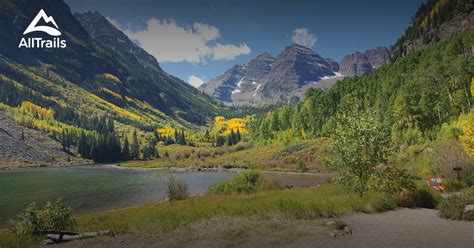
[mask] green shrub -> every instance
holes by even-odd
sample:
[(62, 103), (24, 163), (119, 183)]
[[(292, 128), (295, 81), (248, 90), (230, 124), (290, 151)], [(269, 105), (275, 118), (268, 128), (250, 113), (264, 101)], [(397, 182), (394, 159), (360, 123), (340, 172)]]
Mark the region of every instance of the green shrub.
[(213, 186), (209, 189), (209, 193), (214, 194), (247, 194), (265, 190), (274, 189), (279, 187), (278, 181), (273, 178), (265, 177), (258, 171), (250, 170), (248, 171), (244, 171), (235, 176), (229, 180), (221, 182)]
[(44, 209), (38, 209), (35, 203), (30, 204), (25, 210), (10, 221), (10, 229), (16, 234), (20, 236), (26, 236), (34, 234), (38, 234), (43, 230), (69, 230), (73, 228), (74, 222), (71, 214), (73, 210), (69, 207), (65, 207), (61, 199), (57, 199), (55, 202), (48, 201)]
[(413, 177), (404, 170), (390, 168), (383, 172), (379, 172), (373, 175), (372, 176), (369, 181), (368, 186), (370, 190), (381, 193), (392, 199), (396, 206), (413, 208), (416, 207), (431, 208), (435, 208), (439, 200), (439, 196), (437, 193), (426, 187), (417, 188)]
[(437, 192), (430, 188), (426, 186), (421, 187), (417, 188), (415, 196), (415, 201), (416, 207), (435, 209), (441, 200), (441, 195)]
[(170, 201), (177, 200), (182, 200), (187, 198), (189, 194), (188, 191), (188, 187), (186, 182), (182, 180), (177, 180), (174, 176), (170, 176), (167, 181), (167, 195)]
[(415, 191), (416, 187), (414, 180), (415, 179), (404, 170), (397, 169), (393, 168), (389, 168), (383, 172), (376, 173), (371, 176), (368, 182), (368, 188), (373, 191), (385, 194), (391, 196), (407, 191)]
[(464, 214), (465, 206), (467, 205), (474, 204), (474, 186), (464, 190), (459, 194), (448, 197), (442, 200), (438, 206), (439, 212), (439, 216), (443, 218), (451, 219), (456, 220), (463, 220), (461, 219), (470, 220), (474, 220), (474, 213), (468, 212)]
[(256, 187), (256, 191), (259, 192), (264, 191), (277, 189), (281, 188), (280, 186), (280, 182), (277, 178), (272, 176), (268, 176), (260, 175), (257, 180)]
[(463, 189), (463, 188), (467, 186), (461, 181), (453, 179), (447, 179), (443, 181), (443, 183), (445, 187), (446, 191), (451, 192), (457, 192)]

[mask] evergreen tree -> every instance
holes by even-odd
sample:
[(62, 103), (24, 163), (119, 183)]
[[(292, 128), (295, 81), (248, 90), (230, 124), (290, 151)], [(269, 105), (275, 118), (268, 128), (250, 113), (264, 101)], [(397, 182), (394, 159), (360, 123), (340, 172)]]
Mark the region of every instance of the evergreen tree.
[(136, 129), (133, 133), (133, 143), (131, 145), (131, 155), (130, 155), (132, 159), (136, 159), (139, 158), (140, 152), (140, 145), (137, 136)]
[(237, 128), (236, 138), (237, 142), (240, 142), (241, 140), (241, 136), (239, 128)]
[(184, 130), (181, 130), (180, 143), (181, 145), (185, 145), (186, 143), (185, 134)]
[(225, 138), (224, 137), (220, 135), (216, 135), (216, 139), (215, 144), (216, 142), (216, 147), (218, 147), (223, 146), (225, 142)]
[(129, 160), (130, 156), (130, 151), (129, 142), (127, 137), (125, 137), (125, 138), (122, 151), (122, 159), (125, 160)]
[(237, 139), (235, 133), (233, 129), (232, 128), (229, 136), (231, 141), (231, 145), (235, 145), (237, 143)]
[(174, 142), (177, 144), (179, 144), (179, 139), (180, 137), (177, 129), (175, 129), (174, 132)]

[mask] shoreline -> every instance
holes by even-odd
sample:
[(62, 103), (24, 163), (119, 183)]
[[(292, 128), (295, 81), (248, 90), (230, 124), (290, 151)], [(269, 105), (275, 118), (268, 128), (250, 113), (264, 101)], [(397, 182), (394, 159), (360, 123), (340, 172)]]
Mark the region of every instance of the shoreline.
[[(139, 167), (129, 166), (131, 167), (120, 166), (119, 163), (105, 163), (103, 164), (99, 163), (87, 162), (85, 163), (63, 164), (30, 166), (22, 167), (24, 166), (10, 166), (0, 167), (0, 172), (6, 172), (31, 170), (42, 169), (67, 168), (84, 167), (98, 167), (122, 170), (130, 170), (153, 171), (169, 171), (178, 173), (191, 172), (224, 172), (239, 173), (242, 171), (251, 170), (253, 169), (241, 168), (225, 168), (224, 166), (212, 167), (189, 166), (187, 167), (178, 167), (174, 166), (149, 168), (145, 167)], [(299, 175), (313, 175), (330, 176), (334, 173), (326, 172), (309, 172), (287, 171), (270, 170), (260, 169), (255, 169), (267, 174), (276, 174)]]
[[(251, 170), (253, 169), (239, 168), (226, 168), (222, 166), (209, 168), (197, 166), (181, 167), (172, 166), (168, 167), (158, 167), (154, 168), (138, 167), (127, 167), (121, 166), (117, 164), (108, 164), (103, 166), (105, 167), (119, 169), (124, 169), (124, 170), (128, 169), (135, 170), (165, 170), (175, 172), (226, 172), (239, 173), (242, 171)], [(255, 169), (263, 173), (272, 174), (276, 174), (299, 175), (308, 175), (315, 176), (313, 175), (330, 176), (334, 173), (326, 172), (308, 172), (286, 171), (278, 171), (259, 169)]]

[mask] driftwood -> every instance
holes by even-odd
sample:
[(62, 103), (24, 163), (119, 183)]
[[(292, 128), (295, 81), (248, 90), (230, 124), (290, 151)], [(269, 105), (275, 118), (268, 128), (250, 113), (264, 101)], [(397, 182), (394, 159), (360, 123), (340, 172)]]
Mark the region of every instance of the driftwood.
[(77, 240), (84, 239), (93, 238), (99, 236), (112, 236), (113, 234), (112, 230), (107, 230), (95, 232), (92, 232), (78, 233), (66, 231), (50, 230), (44, 230), (40, 231), (40, 233), (45, 234), (47, 234), (46, 235), (48, 239), (43, 241), (43, 244), (50, 244), (59, 243)]

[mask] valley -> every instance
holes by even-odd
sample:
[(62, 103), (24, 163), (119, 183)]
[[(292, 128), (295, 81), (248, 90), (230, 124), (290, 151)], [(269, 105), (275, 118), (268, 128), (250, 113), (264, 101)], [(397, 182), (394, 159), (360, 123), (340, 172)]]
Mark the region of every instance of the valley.
[[(320, 54), (342, 54), (336, 48), (320, 51), (330, 37), (317, 37), (306, 28), (294, 28), (291, 38), (270, 43), (238, 41), (237, 26), (222, 32), (215, 26), (199, 22), (183, 25), (175, 19), (128, 19), (112, 10), (103, 12), (95, 9), (74, 12), (74, 0), (17, 1), (5, 0), (0, 2), (0, 182), (0, 247), (36, 247), (43, 244), (68, 247), (141, 247), (146, 246), (201, 247), (310, 247), (317, 243), (327, 247), (429, 246), (434, 247), (471, 247), (474, 242), (469, 236), (474, 218), (474, 25), (472, 0), (424, 0), (398, 39), (372, 46), (378, 40), (367, 34), (367, 42), (335, 60)], [(27, 32), (23, 30), (37, 13), (47, 13), (38, 25), (58, 31), (52, 33), (67, 41), (63, 47), (39, 48), (17, 47), (21, 39), (53, 36), (44, 31)], [(167, 68), (182, 75), (184, 71), (200, 81), (196, 85), (169, 74)], [(190, 41), (197, 44), (195, 49), (184, 49), (182, 45)], [(285, 22), (282, 4), (273, 6)], [(156, 47), (182, 47), (171, 52)], [(234, 38), (231, 43), (226, 37), (235, 28)], [(235, 9), (229, 20), (243, 14)], [(217, 9), (226, 7), (216, 3)]]

